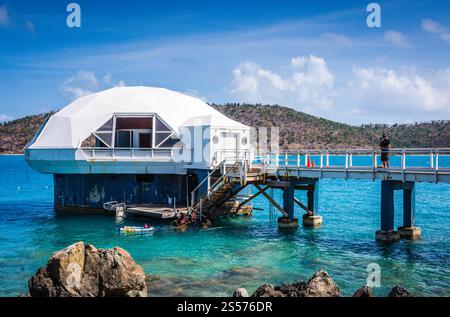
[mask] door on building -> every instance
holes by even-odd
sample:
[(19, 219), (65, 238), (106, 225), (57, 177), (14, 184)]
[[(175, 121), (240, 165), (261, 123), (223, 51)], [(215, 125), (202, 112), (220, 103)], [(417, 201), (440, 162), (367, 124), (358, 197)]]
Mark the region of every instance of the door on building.
[(230, 161), (235, 161), (238, 157), (239, 144), (238, 141), (239, 134), (238, 133), (228, 132), (222, 132), (220, 136), (221, 144), (220, 149), (223, 149), (221, 161), (225, 159), (229, 160)]

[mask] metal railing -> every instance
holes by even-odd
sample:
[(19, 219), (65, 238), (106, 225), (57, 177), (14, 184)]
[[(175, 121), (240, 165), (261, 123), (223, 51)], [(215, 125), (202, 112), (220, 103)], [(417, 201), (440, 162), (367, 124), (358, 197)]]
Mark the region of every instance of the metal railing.
[[(380, 149), (330, 149), (328, 150), (291, 150), (276, 152), (265, 152), (255, 155), (252, 163), (264, 167), (262, 168), (278, 167), (318, 168), (322, 169), (327, 168), (341, 168), (345, 169), (358, 168), (370, 168), (375, 169), (382, 168), (380, 159), (382, 154)], [(450, 148), (426, 149), (413, 148), (397, 149), (392, 148), (387, 151), (391, 169), (396, 169), (419, 168), (437, 170), (441, 169), (440, 160), (443, 156), (447, 160), (450, 156)], [(442, 168), (450, 168), (450, 163), (447, 162)], [(411, 158), (415, 158), (412, 160), (407, 160)]]
[(171, 159), (174, 157), (173, 153), (179, 149), (163, 148), (152, 148), (148, 149), (136, 148), (103, 148), (91, 147), (89, 148), (80, 148), (87, 159), (97, 160), (128, 159), (156, 159), (154, 158), (163, 159)]

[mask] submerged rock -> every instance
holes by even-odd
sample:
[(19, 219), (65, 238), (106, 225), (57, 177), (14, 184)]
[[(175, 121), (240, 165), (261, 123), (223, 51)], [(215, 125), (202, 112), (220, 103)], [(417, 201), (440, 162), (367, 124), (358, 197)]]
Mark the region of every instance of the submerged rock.
[(413, 297), (413, 294), (404, 288), (403, 288), (399, 286), (394, 286), (388, 295), (388, 297)]
[(237, 288), (233, 294), (233, 297), (249, 297), (249, 295), (247, 289), (243, 288), (238, 288), (238, 290)]
[(327, 272), (321, 270), (314, 274), (307, 283), (301, 282), (290, 284), (283, 284), (278, 286), (274, 286), (267, 284), (261, 286), (253, 293), (252, 297), (338, 297), (342, 295), (339, 289)]
[(366, 286), (363, 286), (356, 291), (355, 292), (352, 297), (372, 297), (372, 290), (369, 286), (365, 285)]
[(33, 277), (31, 277), (28, 284), (31, 297), (108, 297), (112, 296), (133, 297), (143, 297), (147, 296), (147, 290), (144, 271), (133, 259), (128, 252), (121, 248), (117, 247), (110, 249), (97, 249), (92, 245), (86, 245), (81, 241), (55, 253), (49, 260), (46, 267), (40, 268)]

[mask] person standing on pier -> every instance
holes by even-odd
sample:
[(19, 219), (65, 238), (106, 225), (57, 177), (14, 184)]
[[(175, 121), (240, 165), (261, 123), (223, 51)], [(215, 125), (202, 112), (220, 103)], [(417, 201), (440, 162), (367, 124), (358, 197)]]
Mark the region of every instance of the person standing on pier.
[(389, 157), (390, 141), (386, 134), (383, 133), (381, 140), (379, 145), (381, 150), (381, 159), (383, 167), (384, 168), (390, 168)]

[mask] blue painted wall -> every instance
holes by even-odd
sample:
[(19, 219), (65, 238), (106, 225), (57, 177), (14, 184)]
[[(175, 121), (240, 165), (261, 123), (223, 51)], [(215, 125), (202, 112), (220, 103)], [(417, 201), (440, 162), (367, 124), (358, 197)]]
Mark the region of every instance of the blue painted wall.
[[(80, 208), (83, 209), (103, 209), (103, 202), (114, 201), (124, 202), (128, 204), (168, 204), (168, 196), (173, 197), (175, 196), (178, 204), (186, 204), (186, 196), (187, 190), (186, 175), (166, 175), (156, 174), (152, 175), (108, 174), (54, 174), (54, 181), (55, 189), (54, 198), (55, 208), (60, 209)], [(195, 187), (197, 182), (202, 176), (198, 175), (197, 180), (193, 177), (188, 177), (189, 185), (189, 192)]]

